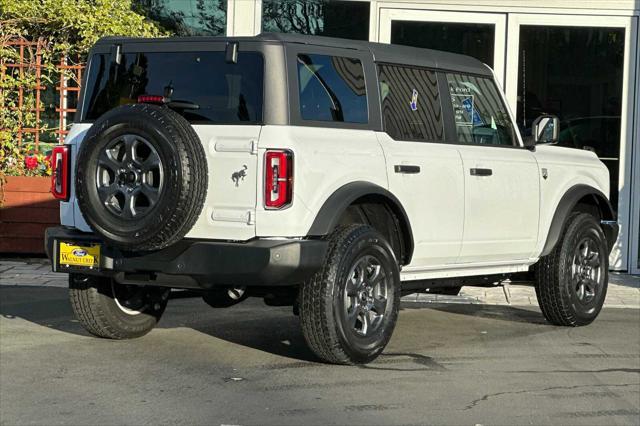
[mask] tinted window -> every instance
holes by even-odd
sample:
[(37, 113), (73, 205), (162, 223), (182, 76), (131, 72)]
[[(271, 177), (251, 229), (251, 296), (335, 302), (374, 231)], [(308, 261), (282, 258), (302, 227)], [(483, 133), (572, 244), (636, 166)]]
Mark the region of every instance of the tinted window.
[(173, 101), (181, 101), (192, 105), (188, 108), (176, 110), (193, 123), (247, 124), (260, 122), (262, 118), (263, 72), (263, 59), (260, 53), (252, 52), (239, 52), (237, 64), (225, 63), (225, 52), (159, 52), (157, 53), (132, 53), (124, 54), (120, 64), (111, 63), (110, 55), (100, 54), (92, 56), (85, 97), (84, 120), (94, 120), (109, 110), (119, 105), (135, 103), (140, 95), (155, 95), (164, 96)]
[(162, 28), (169, 31), (172, 35), (182, 36), (205, 35), (224, 35), (226, 30), (227, 12), (227, 0), (133, 0), (131, 3), (134, 10), (154, 21)]
[(356, 123), (368, 123), (368, 116), (366, 89), (363, 68), (360, 60), (352, 58), (317, 55), (300, 54), (297, 58), (300, 110), (303, 120), (329, 121)]
[(505, 105), (495, 84), (491, 79), (457, 74), (447, 74), (447, 78), (450, 92), (458, 143), (493, 145), (516, 145), (516, 140), (513, 126)]
[(303, 0), (262, 0), (262, 28), (263, 32), (293, 33), (337, 37), (362, 40), (369, 40), (369, 21), (370, 5), (369, 1)]
[(443, 125), (439, 93), (437, 83), (437, 76), (435, 72), (429, 70), (391, 65), (379, 65), (379, 75), (382, 110), (385, 131), (393, 138), (399, 140), (441, 141), (443, 137)]
[(494, 65), (495, 24), (441, 22), (411, 21), (391, 20), (391, 43), (407, 45), (415, 47), (426, 48), (468, 55), (478, 59), (483, 62), (492, 66)]

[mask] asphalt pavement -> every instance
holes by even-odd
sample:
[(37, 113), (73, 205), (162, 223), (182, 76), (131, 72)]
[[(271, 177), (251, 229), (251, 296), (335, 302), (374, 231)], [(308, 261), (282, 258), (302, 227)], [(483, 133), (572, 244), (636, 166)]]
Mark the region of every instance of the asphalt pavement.
[(296, 424), (453, 424), (458, 425), (497, 424), (628, 425), (640, 423), (640, 309), (606, 308), (592, 325), (579, 328), (566, 328), (547, 325), (536, 306), (512, 306), (471, 303), (404, 302), (392, 340), (382, 356), (371, 365), (354, 367), (321, 364), (306, 347), (297, 319), (288, 308), (267, 307), (257, 298), (228, 309), (212, 309), (199, 299), (175, 293), (159, 326), (146, 337), (128, 341), (112, 341), (90, 337), (73, 317), (64, 286), (34, 282), (29, 285), (11, 283), (5, 274), (0, 290), (0, 425), (28, 424)]

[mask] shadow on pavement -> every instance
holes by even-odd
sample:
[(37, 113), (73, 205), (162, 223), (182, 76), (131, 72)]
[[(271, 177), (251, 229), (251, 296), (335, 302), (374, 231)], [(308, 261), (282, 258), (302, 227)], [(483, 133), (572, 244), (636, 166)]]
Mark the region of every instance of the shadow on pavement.
[[(212, 309), (194, 294), (178, 292), (171, 300), (158, 328), (162, 329), (189, 328), (206, 335), (232, 343), (303, 362), (318, 362), (317, 358), (308, 348), (301, 331), (298, 317), (293, 315), (290, 307), (265, 307), (261, 299), (251, 299), (227, 309)], [(81, 336), (89, 335), (75, 319), (68, 300), (67, 288), (40, 286), (0, 286), (0, 315), (5, 319), (20, 318), (56, 330)], [(459, 304), (439, 304), (403, 303), (402, 310), (421, 309), (453, 314), (445, 320), (463, 324), (470, 319), (454, 319), (458, 315), (468, 317), (505, 321), (512, 323), (546, 324), (539, 311), (506, 306)], [(394, 364), (393, 359), (405, 360), (414, 358), (419, 368), (434, 368), (429, 357), (413, 354), (413, 343), (405, 348), (389, 349), (381, 359), (383, 364)], [(396, 334), (422, 333), (419, 328), (407, 327), (403, 330), (396, 330)], [(519, 333), (531, 333), (532, 329), (522, 330), (514, 324)], [(426, 319), (422, 315), (415, 320), (422, 321)], [(392, 365), (387, 365), (385, 369), (394, 369)], [(416, 335), (412, 338), (425, 338)]]
[(404, 305), (404, 309), (418, 309), (426, 307), (437, 311), (450, 313), (487, 319), (495, 319), (499, 320), (519, 323), (538, 324), (544, 324), (548, 325), (541, 313), (537, 310), (519, 308), (514, 306), (494, 305), (466, 304), (426, 304), (413, 302), (413, 303)]
[[(300, 329), (298, 318), (293, 315), (290, 307), (265, 307), (260, 299), (249, 300), (228, 309), (213, 309), (200, 300), (197, 293), (176, 292), (169, 304), (166, 312), (158, 325), (159, 330), (186, 327), (210, 336), (243, 346), (302, 361), (319, 361), (308, 348)], [(0, 316), (5, 319), (21, 318), (39, 325), (67, 333), (83, 336), (90, 336), (74, 317), (68, 298), (68, 289), (61, 287), (31, 286), (0, 286)]]

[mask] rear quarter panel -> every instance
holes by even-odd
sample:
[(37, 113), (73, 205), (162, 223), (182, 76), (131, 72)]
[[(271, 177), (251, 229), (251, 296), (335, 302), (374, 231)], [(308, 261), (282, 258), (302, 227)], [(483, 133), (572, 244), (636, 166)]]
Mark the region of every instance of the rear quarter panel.
[(75, 195), (75, 175), (76, 161), (79, 147), (92, 124), (88, 123), (77, 123), (72, 125), (68, 134), (65, 140), (65, 144), (70, 145), (71, 149), (71, 164), (70, 187), (70, 196), (68, 202), (60, 202), (60, 220), (62, 225), (70, 227), (74, 227), (85, 232), (90, 232), (91, 230), (82, 215), (78, 206)]
[[(351, 182), (362, 181), (373, 183), (386, 189), (388, 185), (384, 155), (373, 130), (340, 129), (319, 127), (283, 126), (264, 126), (260, 135), (259, 148), (259, 175), (256, 217), (256, 234), (260, 237), (301, 237), (306, 236), (318, 212), (326, 200), (340, 187)], [(264, 208), (264, 154), (267, 149), (288, 149), (293, 152), (294, 164), (293, 203), (283, 210), (268, 210)]]

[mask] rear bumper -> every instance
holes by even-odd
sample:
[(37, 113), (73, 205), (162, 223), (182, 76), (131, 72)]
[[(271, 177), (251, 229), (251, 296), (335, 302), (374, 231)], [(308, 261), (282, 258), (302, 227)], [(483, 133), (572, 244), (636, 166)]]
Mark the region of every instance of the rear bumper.
[[(93, 275), (110, 276), (122, 283), (165, 286), (187, 288), (208, 288), (220, 285), (277, 286), (297, 284), (308, 278), (321, 267), (327, 247), (326, 241), (318, 240), (298, 240), (286, 239), (282, 240), (260, 239), (239, 243), (202, 240), (183, 240), (168, 248), (152, 252), (133, 253), (120, 251), (101, 242), (97, 235), (63, 227), (56, 227), (45, 230), (45, 249), (55, 272), (76, 272)], [(80, 270), (60, 265), (57, 258), (59, 241), (78, 243), (102, 243), (100, 268)]]

